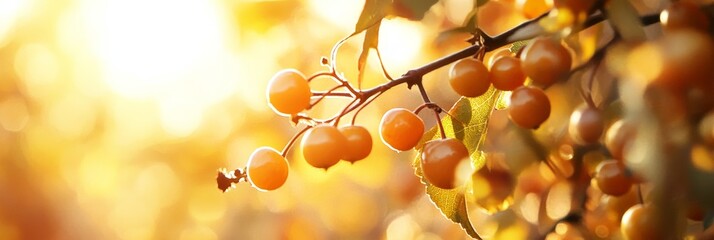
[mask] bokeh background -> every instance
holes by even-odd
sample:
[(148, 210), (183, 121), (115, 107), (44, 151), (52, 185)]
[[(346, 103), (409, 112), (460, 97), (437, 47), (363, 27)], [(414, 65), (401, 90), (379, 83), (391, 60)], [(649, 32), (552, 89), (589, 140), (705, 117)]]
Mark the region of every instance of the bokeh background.
[[(400, 86), (386, 93), (359, 116), (357, 122), (370, 128), (375, 144), (370, 157), (353, 165), (343, 162), (326, 171), (306, 165), (297, 146), (289, 154), (291, 169), (286, 185), (273, 192), (259, 192), (243, 182), (225, 194), (217, 189), (215, 179), (218, 168), (234, 169), (245, 166), (250, 153), (261, 145), (281, 149), (297, 130), (288, 119), (271, 112), (264, 95), (269, 78), (280, 69), (295, 68), (308, 75), (325, 69), (319, 62), (341, 38), (351, 33), (365, 1), (361, 0), (0, 0), (0, 239), (400, 239), (455, 239), (467, 237), (458, 226), (447, 221), (430, 202), (410, 165), (415, 152), (394, 153), (380, 142), (376, 129), (382, 113), (394, 107), (414, 108), (420, 104), (418, 93)], [(387, 69), (393, 76), (467, 46), (465, 35), (437, 38), (439, 32), (459, 25), (470, 9), (472, 0), (441, 0), (420, 23), (397, 18), (384, 20), (380, 37), (380, 48)], [(547, 4), (507, 0), (492, 1), (482, 8), (479, 17), (483, 31), (493, 35), (546, 10)], [(432, 99), (447, 109), (458, 97), (445, 85), (446, 71), (442, 69), (427, 76), (425, 83)], [(357, 36), (342, 47), (338, 55), (339, 70), (354, 81), (362, 36)], [(385, 82), (373, 53), (362, 86), (369, 87)], [(310, 111), (311, 116), (331, 116), (346, 102), (331, 100)], [(324, 90), (330, 82), (317, 82), (312, 87)], [(434, 119), (426, 114), (425, 121), (432, 127)]]

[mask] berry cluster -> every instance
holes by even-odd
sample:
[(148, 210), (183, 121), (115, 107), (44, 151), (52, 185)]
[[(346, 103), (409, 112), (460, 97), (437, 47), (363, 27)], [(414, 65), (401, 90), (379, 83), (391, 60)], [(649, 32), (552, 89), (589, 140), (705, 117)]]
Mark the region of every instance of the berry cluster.
[[(499, 36), (492, 37), (476, 32), (471, 47), (413, 70), (400, 77), (370, 89), (356, 88), (335, 70), (334, 55), (340, 43), (334, 47), (332, 59), (322, 61), (328, 70), (308, 77), (295, 70), (281, 70), (269, 81), (267, 100), (274, 111), (305, 127), (293, 137), (281, 152), (270, 148), (260, 148), (252, 154), (245, 169), (218, 172), (218, 187), (224, 191), (238, 182), (247, 181), (262, 192), (277, 189), (286, 182), (289, 170), (286, 154), (299, 137), (303, 158), (313, 167), (327, 170), (342, 160), (353, 163), (369, 157), (372, 147), (372, 137), (368, 129), (354, 123), (359, 112), (386, 91), (401, 84), (419, 89), (424, 104), (415, 109), (395, 108), (383, 114), (378, 131), (383, 144), (396, 151), (419, 150), (419, 156), (415, 166), (426, 184), (440, 189), (457, 189), (469, 200), (490, 213), (507, 209), (511, 205), (516, 189), (537, 198), (539, 203), (548, 204), (550, 191), (575, 188), (582, 206), (571, 209), (559, 219), (551, 219), (556, 224), (579, 224), (603, 238), (610, 236), (610, 227), (619, 228), (625, 239), (658, 239), (661, 231), (650, 227), (667, 221), (659, 209), (665, 203), (682, 202), (649, 196), (658, 191), (673, 190), (652, 179), (653, 174), (636, 167), (635, 162), (647, 162), (682, 174), (665, 175), (662, 179), (672, 180), (696, 171), (714, 172), (714, 97), (714, 44), (710, 32), (709, 16), (697, 5), (686, 0), (671, 3), (654, 21), (650, 16), (645, 23), (662, 25), (662, 35), (650, 41), (628, 37), (617, 29), (611, 41), (598, 49), (586, 60), (579, 60), (578, 52), (567, 40), (579, 31), (605, 20), (607, 1), (585, 0), (553, 0), (553, 11), (537, 16), (524, 10), (524, 15), (533, 19)], [(491, 92), (510, 97), (505, 112), (511, 123), (507, 127), (517, 133), (538, 159), (538, 166), (545, 166), (555, 180), (544, 181), (541, 173), (529, 173), (526, 166), (515, 170), (500, 148), (487, 153), (475, 152), (493, 150), (469, 144), (445, 131), (440, 114), (450, 114), (429, 99), (422, 83), (424, 74), (451, 64), (448, 80), (452, 90), (466, 100), (474, 100)], [(578, 75), (583, 104), (573, 106), (560, 116), (554, 111), (558, 106), (549, 87), (563, 87), (585, 68), (590, 70), (589, 78)], [(704, 219), (702, 205), (714, 209), (712, 194), (683, 191), (687, 217), (695, 222)], [(314, 119), (306, 112), (327, 97), (343, 97), (352, 100), (331, 119)], [(440, 138), (425, 140), (426, 126), (419, 114), (425, 108), (433, 111)], [(327, 76), (337, 83), (329, 91), (316, 91), (310, 88), (311, 79)], [(587, 221), (601, 217), (602, 208), (617, 208), (617, 214), (608, 217), (613, 226), (594, 225)], [(485, 54), (518, 40), (529, 40), (524, 47), (498, 50), (485, 65)], [(532, 23), (545, 25), (537, 35), (523, 34)], [(560, 131), (540, 127), (549, 120), (563, 125)], [(469, 169), (470, 179), (462, 176), (463, 166), (484, 165), (478, 169)], [(609, 83), (611, 89), (600, 90), (597, 103), (593, 96), (595, 82), (602, 89)], [(348, 114), (353, 114), (351, 124), (341, 125), (339, 120)], [(595, 75), (607, 71), (611, 78), (607, 84)], [(611, 105), (624, 105), (628, 109), (608, 112)], [(679, 152), (685, 152), (685, 164), (675, 162)], [(549, 145), (534, 136), (538, 133), (554, 142)], [(659, 151), (663, 156), (646, 155), (645, 151)], [(690, 183), (687, 187), (694, 188), (711, 185)], [(658, 157), (661, 162), (654, 162), (641, 156)], [(526, 39), (512, 39), (517, 34), (531, 36)], [(487, 118), (492, 116), (493, 108), (487, 105)], [(653, 118), (645, 121), (631, 112)], [(548, 191), (538, 184), (550, 184)], [(591, 208), (589, 198), (599, 206)], [(538, 4), (528, 0), (518, 4)], [(558, 24), (546, 25), (553, 18)], [(673, 138), (660, 140), (661, 135)], [(642, 129), (658, 131), (643, 133)], [(492, 139), (510, 137), (506, 134)], [(483, 159), (472, 159), (476, 154)], [(606, 90), (616, 94), (603, 94)], [(652, 66), (638, 65), (645, 62)]]

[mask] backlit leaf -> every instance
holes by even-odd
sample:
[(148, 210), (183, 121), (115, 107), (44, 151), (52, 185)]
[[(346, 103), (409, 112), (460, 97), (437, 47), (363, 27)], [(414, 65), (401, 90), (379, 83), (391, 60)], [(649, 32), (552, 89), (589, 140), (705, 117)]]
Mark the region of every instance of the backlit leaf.
[(419, 20), (423, 19), (426, 13), (438, 0), (394, 0), (392, 6), (391, 10), (390, 15), (406, 18), (410, 20)]
[(366, 31), (361, 53), (358, 60), (358, 68), (359, 72), (358, 81), (361, 83), (363, 77), (364, 69), (365, 68), (367, 59), (369, 55), (370, 49), (377, 49), (378, 47), (379, 30), (381, 25), (381, 20)]
[(386, 15), (391, 2), (390, 0), (366, 0), (363, 9), (355, 26), (355, 32), (351, 35), (355, 35), (362, 32), (366, 30), (372, 26), (379, 23)]
[(524, 41), (519, 41), (512, 43), (509, 49), (510, 52), (515, 54), (519, 52), (521, 49), (527, 45), (529, 41), (527, 40), (522, 40)]
[[(463, 141), (471, 156), (472, 162), (472, 166), (479, 167), (483, 165), (484, 158), (480, 157), (481, 151), (478, 150), (485, 139), (488, 121), (500, 95), (500, 92), (492, 88), (482, 96), (475, 98), (460, 98), (449, 111), (450, 116), (442, 118), (442, 123), (447, 137), (453, 137)], [(464, 185), (453, 189), (443, 189), (435, 187), (428, 183), (423, 177), (421, 166), (421, 158), (419, 154), (413, 163), (415, 172), (426, 186), (426, 190), (427, 194), (444, 216), (456, 223), (460, 224), (472, 238), (481, 239), (469, 221), (468, 217), (464, 192)], [(426, 133), (416, 148), (421, 151), (423, 145), (426, 141), (439, 138), (438, 127), (435, 126)]]

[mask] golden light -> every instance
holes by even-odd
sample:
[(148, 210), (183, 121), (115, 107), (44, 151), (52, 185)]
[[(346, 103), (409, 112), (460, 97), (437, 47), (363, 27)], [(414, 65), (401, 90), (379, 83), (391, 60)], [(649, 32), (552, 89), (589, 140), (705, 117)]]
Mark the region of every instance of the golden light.
[(207, 1), (134, 0), (122, 1), (104, 1), (86, 1), (85, 21), (88, 25), (90, 47), (98, 56), (102, 62), (105, 72), (105, 80), (110, 87), (119, 94), (130, 97), (147, 97), (172, 88), (177, 83), (189, 84), (186, 76), (197, 70), (197, 65), (214, 57), (216, 52), (220, 52), (221, 40), (221, 21), (215, 16), (219, 14), (217, 8)]
[(0, 0), (0, 47), (5, 46), (6, 41), (13, 29), (15, 24), (22, 16), (28, 8), (33, 2), (30, 0)]
[(547, 196), (545, 208), (547, 216), (551, 219), (559, 219), (567, 215), (571, 209), (570, 203), (572, 202), (572, 187), (566, 182), (558, 182), (551, 187), (550, 191)]
[[(653, 43), (643, 43), (632, 50), (627, 57), (626, 64), (626, 76), (627, 76), (634, 80), (639, 81), (644, 85), (656, 79), (661, 73), (664, 67), (664, 57), (659, 47)], [(642, 63), (647, 63), (645, 68)]]
[(309, 5), (313, 13), (324, 19), (328, 23), (336, 26), (346, 32), (353, 32), (362, 8), (364, 4), (364, 1), (358, 0), (343, 0), (339, 1), (329, 0), (310, 0)]
[[(26, 93), (35, 98), (40, 98), (52, 95), (57, 93), (57, 88), (59, 80), (60, 70), (60, 65), (58, 57), (46, 44), (30, 43), (21, 46), (15, 54), (14, 63), (14, 69), (18, 76), (24, 84)], [(37, 69), (42, 69), (42, 71), (37, 71)]]
[[(383, 20), (380, 29), (379, 44), (379, 48), (386, 65), (390, 71), (397, 72), (405, 72), (411, 67), (413, 67), (414, 61), (421, 54), (423, 41), (423, 37), (419, 23), (413, 22), (403, 19), (395, 18), (397, 19)], [(378, 63), (370, 65), (378, 69)]]
[(18, 97), (11, 97), (0, 102), (0, 127), (8, 131), (21, 131), (26, 125), (29, 120), (29, 115), (27, 105), (24, 100)]

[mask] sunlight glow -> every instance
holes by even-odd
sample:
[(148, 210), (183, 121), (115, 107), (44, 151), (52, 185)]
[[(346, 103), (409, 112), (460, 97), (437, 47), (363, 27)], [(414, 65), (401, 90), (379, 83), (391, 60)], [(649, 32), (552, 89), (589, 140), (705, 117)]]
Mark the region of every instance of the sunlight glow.
[(329, 0), (310, 0), (309, 3), (311, 10), (316, 14), (325, 19), (328, 23), (333, 24), (347, 32), (352, 32), (359, 16), (364, 3), (364, 1), (358, 0), (343, 0), (339, 1)]
[(193, 81), (192, 77), (200, 76), (196, 71), (208, 72), (200, 67), (217, 59), (222, 51), (223, 41), (222, 31), (223, 27), (217, 7), (212, 5), (210, 1), (133, 0), (121, 1), (112, 1), (104, 0), (99, 2), (93, 1), (86, 2), (85, 21), (88, 25), (90, 46), (96, 53), (102, 62), (104, 69), (105, 80), (112, 90), (125, 97), (138, 98), (152, 97), (174, 88), (194, 84), (210, 83), (212, 79), (204, 79), (200, 82)]
[(3, 46), (7, 37), (9, 36), (17, 20), (21, 17), (32, 1), (28, 0), (0, 0), (0, 46)]
[[(423, 38), (419, 23), (413, 22), (403, 19), (394, 19), (388, 20), (384, 19), (380, 28), (379, 47), (384, 61), (387, 66), (397, 68), (396, 70), (405, 70), (413, 64), (415, 58), (420, 56), (423, 42)], [(378, 65), (373, 66), (378, 67)]]

